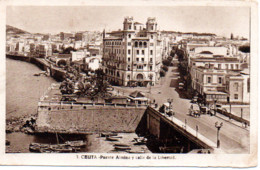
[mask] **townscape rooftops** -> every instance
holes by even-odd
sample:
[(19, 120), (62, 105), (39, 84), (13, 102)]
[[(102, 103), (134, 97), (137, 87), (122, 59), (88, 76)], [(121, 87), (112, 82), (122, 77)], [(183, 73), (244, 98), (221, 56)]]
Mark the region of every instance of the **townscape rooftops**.
[(195, 61), (201, 62), (210, 61), (215, 62), (213, 61), (222, 62), (238, 62), (239, 60), (237, 58), (233, 57), (224, 57), (220, 55), (216, 55), (215, 57), (213, 54), (213, 57), (205, 57), (201, 56), (191, 57), (191, 60), (197, 62)]

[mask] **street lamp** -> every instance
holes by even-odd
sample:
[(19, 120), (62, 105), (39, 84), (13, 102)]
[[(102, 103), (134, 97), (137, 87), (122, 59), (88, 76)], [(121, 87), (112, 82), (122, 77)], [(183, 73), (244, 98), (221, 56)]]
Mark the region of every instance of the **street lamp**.
[(215, 122), (215, 126), (217, 129), (217, 148), (221, 147), (220, 146), (219, 133), (220, 130), (223, 125), (223, 123), (222, 121), (219, 125), (218, 122)]

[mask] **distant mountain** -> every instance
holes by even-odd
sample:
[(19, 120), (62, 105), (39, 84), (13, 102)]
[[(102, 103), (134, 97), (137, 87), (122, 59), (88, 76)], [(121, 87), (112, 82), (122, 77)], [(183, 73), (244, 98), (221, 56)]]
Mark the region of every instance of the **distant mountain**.
[(6, 34), (31, 34), (29, 32), (22, 30), (12, 26), (8, 25), (6, 25)]

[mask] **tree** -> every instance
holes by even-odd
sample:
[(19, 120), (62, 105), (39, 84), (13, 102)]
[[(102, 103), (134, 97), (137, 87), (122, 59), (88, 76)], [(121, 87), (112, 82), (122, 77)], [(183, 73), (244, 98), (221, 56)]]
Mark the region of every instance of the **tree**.
[(168, 66), (170, 66), (171, 61), (170, 61), (166, 59), (162, 61), (163, 65)]
[(162, 68), (166, 73), (168, 71), (168, 67), (165, 65), (163, 65)]
[(72, 50), (73, 51), (76, 51), (76, 49), (72, 47), (68, 47), (64, 49), (63, 48), (62, 54), (70, 54)]
[(166, 74), (164, 70), (160, 70), (160, 77), (164, 77)]

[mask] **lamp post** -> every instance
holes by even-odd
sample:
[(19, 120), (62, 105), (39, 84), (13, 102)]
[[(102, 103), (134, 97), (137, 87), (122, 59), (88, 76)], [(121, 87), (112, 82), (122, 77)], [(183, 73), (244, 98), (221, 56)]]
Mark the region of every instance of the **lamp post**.
[(217, 101), (216, 94), (213, 99), (214, 105), (214, 114), (216, 117), (216, 103)]
[(153, 76), (154, 75), (150, 74), (149, 75), (150, 83), (149, 81), (150, 85), (149, 92), (151, 95), (151, 89)]
[(221, 147), (220, 146), (219, 132), (222, 126), (223, 126), (223, 122), (222, 121), (219, 125), (218, 122), (217, 123), (216, 121), (215, 126), (217, 129), (217, 148)]

